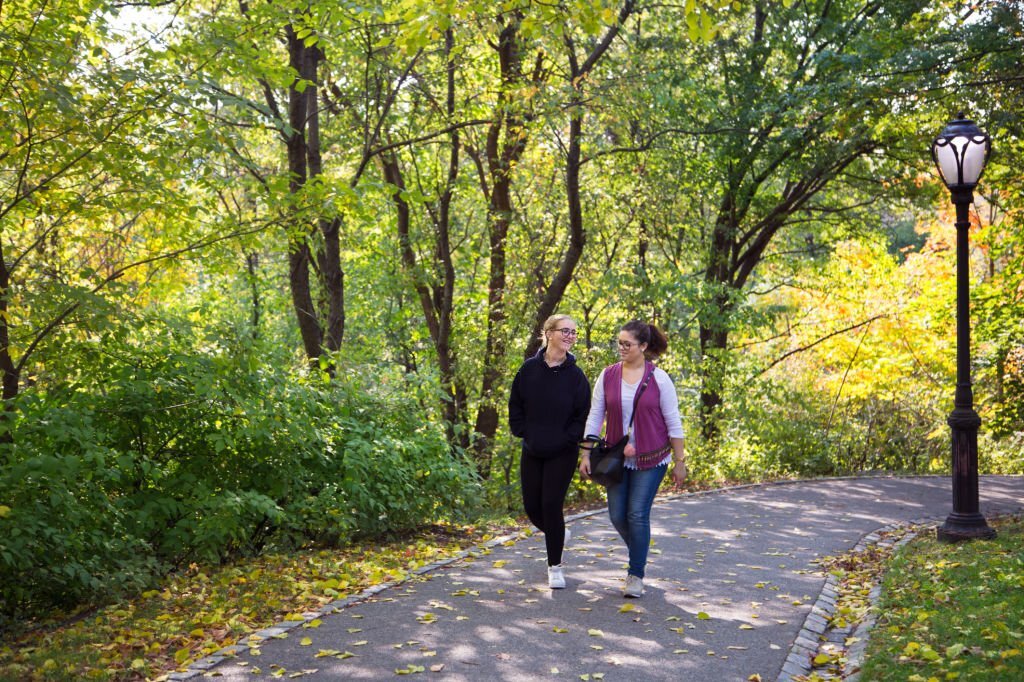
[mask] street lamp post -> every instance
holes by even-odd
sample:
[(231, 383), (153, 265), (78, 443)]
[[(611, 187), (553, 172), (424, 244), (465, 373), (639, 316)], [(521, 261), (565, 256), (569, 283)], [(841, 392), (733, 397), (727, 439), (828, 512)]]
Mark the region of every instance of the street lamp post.
[(977, 437), (981, 419), (974, 409), (970, 370), (969, 253), (969, 209), (973, 199), (973, 192), (983, 172), (991, 147), (991, 139), (961, 112), (956, 120), (950, 122), (932, 144), (932, 155), (941, 176), (950, 191), (956, 211), (957, 371), (954, 407), (947, 420), (952, 430), (952, 475), (953, 511), (937, 530), (937, 539), (947, 542), (993, 538), (996, 534), (979, 510)]

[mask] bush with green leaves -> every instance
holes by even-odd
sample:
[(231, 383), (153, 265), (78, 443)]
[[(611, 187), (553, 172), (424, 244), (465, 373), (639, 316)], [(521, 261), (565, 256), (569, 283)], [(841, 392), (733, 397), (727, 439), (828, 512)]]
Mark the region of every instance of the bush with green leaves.
[(76, 383), (25, 393), (11, 411), (11, 442), (3, 445), (0, 478), (0, 593), (5, 617), (70, 605), (101, 595), (136, 590), (168, 570), (195, 562), (212, 563), (273, 548), (345, 542), (356, 536), (401, 531), (466, 512), (475, 506), (479, 487), (471, 466), (445, 439), (442, 427), (410, 396), (401, 373), (382, 368), (365, 371), (351, 367), (326, 380), (320, 372), (295, 372), (250, 352), (215, 347), (193, 352), (172, 334), (162, 341), (156, 335), (140, 346), (115, 341)]

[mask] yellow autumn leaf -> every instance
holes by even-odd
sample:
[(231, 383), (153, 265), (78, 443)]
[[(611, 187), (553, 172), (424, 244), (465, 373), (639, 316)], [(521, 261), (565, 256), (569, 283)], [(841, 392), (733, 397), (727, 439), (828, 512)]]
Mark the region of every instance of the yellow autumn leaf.
[(312, 639), (309, 637), (305, 637), (300, 640), (300, 646), (310, 646), (312, 643)]

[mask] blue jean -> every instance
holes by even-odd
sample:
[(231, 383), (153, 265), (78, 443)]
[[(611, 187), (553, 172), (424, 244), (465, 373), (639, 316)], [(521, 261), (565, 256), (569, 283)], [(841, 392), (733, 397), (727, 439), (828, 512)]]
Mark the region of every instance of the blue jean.
[(612, 523), (626, 544), (629, 554), (628, 574), (644, 578), (650, 543), (650, 514), (656, 493), (668, 469), (668, 464), (646, 470), (625, 469), (623, 479), (619, 484), (607, 486), (607, 500), (609, 515)]

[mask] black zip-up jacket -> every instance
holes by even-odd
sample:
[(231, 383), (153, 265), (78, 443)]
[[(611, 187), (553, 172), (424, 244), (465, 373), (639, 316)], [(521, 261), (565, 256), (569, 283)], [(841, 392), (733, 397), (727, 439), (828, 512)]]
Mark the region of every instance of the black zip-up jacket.
[(589, 382), (571, 354), (559, 366), (549, 367), (545, 361), (542, 348), (535, 356), (525, 361), (514, 378), (508, 403), (508, 418), (512, 434), (522, 439), (523, 454), (545, 458), (576, 454), (583, 435), (590, 407), (591, 394)]

